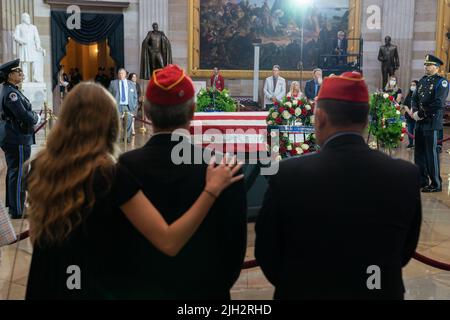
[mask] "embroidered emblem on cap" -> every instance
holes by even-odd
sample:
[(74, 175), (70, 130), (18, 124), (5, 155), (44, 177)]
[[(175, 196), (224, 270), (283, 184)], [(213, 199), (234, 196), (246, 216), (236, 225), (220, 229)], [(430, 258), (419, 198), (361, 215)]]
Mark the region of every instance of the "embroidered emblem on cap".
[(9, 97), (11, 100), (12, 101), (14, 102), (18, 101), (18, 97), (16, 93), (15, 94), (14, 92), (10, 94)]

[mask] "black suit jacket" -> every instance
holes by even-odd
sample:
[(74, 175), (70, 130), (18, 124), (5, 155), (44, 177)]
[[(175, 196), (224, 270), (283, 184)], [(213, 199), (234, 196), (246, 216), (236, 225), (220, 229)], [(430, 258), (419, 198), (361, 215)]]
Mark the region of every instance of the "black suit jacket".
[[(141, 292), (139, 298), (167, 299), (230, 299), (229, 291), (239, 276), (246, 252), (247, 218), (246, 192), (243, 181), (232, 186), (223, 192), (194, 236), (175, 258), (168, 257), (159, 251), (143, 237), (135, 244), (141, 247), (141, 254), (134, 263), (137, 277), (143, 277), (135, 284), (141, 288), (135, 292)], [(143, 148), (124, 154), (119, 161), (127, 167), (142, 183), (144, 193), (163, 216), (168, 223), (172, 223), (188, 210), (204, 190), (207, 164), (187, 164), (175, 165), (171, 159), (171, 152), (178, 142), (171, 142), (171, 134), (155, 135)], [(202, 149), (187, 144), (186, 150), (191, 150), (192, 157), (187, 160), (193, 161), (194, 149), (202, 154)]]
[(317, 95), (315, 93), (315, 82), (314, 80), (310, 80), (306, 82), (305, 87), (305, 93), (306, 97), (310, 100), (314, 100), (319, 93), (320, 89), (321, 86), (318, 87)]
[[(418, 242), (421, 223), (421, 204), (418, 169), (413, 165), (401, 160), (395, 160), (379, 152), (370, 150), (360, 135), (343, 135), (330, 140), (320, 153), (282, 162), (279, 173), (272, 178), (256, 226), (256, 257), (265, 275), (276, 288), (275, 299), (403, 299), (402, 268), (407, 264), (414, 253)], [(381, 290), (368, 290), (367, 281), (373, 273), (367, 274), (368, 267), (373, 265), (381, 267)]]
[[(348, 41), (347, 39), (343, 39), (342, 42), (340, 50), (341, 50), (340, 53), (342, 55), (346, 55), (348, 50)], [(337, 41), (340, 39), (334, 39), (333, 44), (333, 50), (332, 54), (338, 54), (337, 51), (339, 49), (338, 46), (339, 42)]]

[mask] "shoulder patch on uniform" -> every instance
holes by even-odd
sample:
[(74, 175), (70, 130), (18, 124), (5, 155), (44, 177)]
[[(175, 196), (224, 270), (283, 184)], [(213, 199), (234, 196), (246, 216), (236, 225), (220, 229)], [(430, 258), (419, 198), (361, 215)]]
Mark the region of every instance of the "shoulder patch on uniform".
[(14, 102), (18, 100), (18, 97), (16, 93), (12, 92), (9, 96), (10, 100)]
[(449, 84), (447, 80), (445, 80), (442, 82), (442, 86), (445, 88), (447, 88)]

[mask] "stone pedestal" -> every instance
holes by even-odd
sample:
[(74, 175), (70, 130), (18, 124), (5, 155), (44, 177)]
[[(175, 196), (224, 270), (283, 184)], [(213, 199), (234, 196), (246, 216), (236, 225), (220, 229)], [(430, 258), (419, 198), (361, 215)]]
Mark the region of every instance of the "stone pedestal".
[(21, 89), (24, 95), (28, 98), (32, 105), (33, 110), (35, 111), (39, 111), (43, 109), (44, 107), (44, 102), (46, 102), (47, 96), (47, 88), (45, 83), (36, 83), (28, 82), (22, 84), (22, 88)]

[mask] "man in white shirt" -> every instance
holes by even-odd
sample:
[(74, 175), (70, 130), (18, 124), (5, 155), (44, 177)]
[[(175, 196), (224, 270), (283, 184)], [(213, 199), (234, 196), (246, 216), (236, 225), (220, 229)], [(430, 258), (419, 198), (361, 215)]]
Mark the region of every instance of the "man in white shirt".
[(272, 68), (273, 75), (265, 80), (264, 91), (264, 105), (266, 110), (273, 106), (275, 102), (279, 102), (285, 97), (286, 93), (286, 80), (280, 76), (279, 77), (280, 68), (277, 64)]
[(129, 143), (131, 140), (132, 122), (133, 118), (132, 114), (136, 111), (138, 100), (137, 91), (135, 85), (132, 81), (127, 80), (127, 71), (123, 68), (118, 71), (118, 79), (112, 81), (110, 85), (109, 90), (116, 100), (118, 106), (118, 110), (121, 115), (126, 111), (128, 111), (127, 132), (127, 139)]

